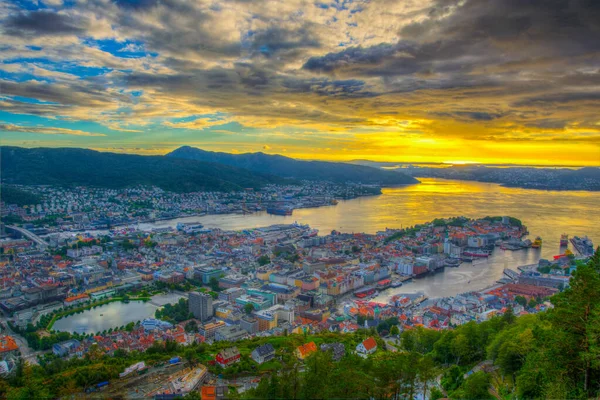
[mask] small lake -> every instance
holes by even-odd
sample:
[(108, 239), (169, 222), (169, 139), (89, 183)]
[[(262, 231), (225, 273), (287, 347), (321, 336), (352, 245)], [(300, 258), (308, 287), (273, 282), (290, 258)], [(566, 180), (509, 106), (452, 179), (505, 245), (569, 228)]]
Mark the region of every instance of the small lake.
[(132, 301), (128, 303), (118, 302), (114, 302), (91, 309), (78, 314), (74, 314), (60, 319), (55, 322), (52, 329), (58, 331), (64, 331), (72, 333), (82, 333), (87, 334), (100, 332), (113, 328), (117, 328), (126, 325), (131, 322), (136, 322), (141, 321), (147, 318), (154, 318), (155, 312), (161, 306), (168, 303), (175, 303), (183, 296), (175, 293), (168, 293), (155, 296), (148, 302)]

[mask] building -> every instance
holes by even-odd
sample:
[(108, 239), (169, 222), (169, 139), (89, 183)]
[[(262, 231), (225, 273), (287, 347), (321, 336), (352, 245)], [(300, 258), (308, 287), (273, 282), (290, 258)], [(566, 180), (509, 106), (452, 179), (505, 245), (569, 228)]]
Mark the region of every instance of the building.
[(201, 388), (201, 400), (218, 400), (225, 399), (228, 391), (228, 386), (211, 386), (203, 385)]
[(254, 349), (251, 354), (252, 359), (259, 364), (269, 361), (275, 357), (275, 350), (272, 344), (268, 343)]
[(231, 347), (221, 350), (216, 356), (215, 360), (221, 367), (225, 368), (231, 365), (240, 361), (241, 355), (236, 347)]
[(317, 347), (315, 343), (314, 342), (310, 342), (303, 345), (297, 347), (295, 351), (295, 355), (301, 360), (303, 360), (307, 357), (313, 353), (317, 351)]
[(142, 321), (140, 325), (141, 325), (146, 332), (153, 331), (158, 329), (160, 330), (164, 330), (172, 328), (173, 326), (171, 323), (153, 318), (147, 318)]
[(17, 353), (19, 349), (17, 344), (13, 337), (5, 335), (1, 335), (3, 336), (0, 336), (0, 357), (4, 358), (5, 356)]
[(258, 329), (260, 332), (270, 330), (276, 328), (278, 324), (278, 316), (277, 312), (266, 310), (262, 310), (254, 313), (254, 315), (258, 321)]
[(250, 334), (254, 334), (258, 332), (259, 330), (259, 324), (257, 319), (253, 317), (249, 316), (246, 316), (241, 318), (240, 323), (240, 327)]
[(89, 295), (88, 295), (84, 293), (77, 295), (69, 297), (68, 297), (62, 302), (65, 307), (77, 304), (83, 303), (89, 300)]
[(373, 354), (377, 349), (377, 344), (374, 338), (370, 337), (369, 337), (358, 345), (356, 348), (357, 353), (362, 356), (366, 356), (370, 354)]
[(223, 270), (219, 269), (202, 267), (200, 268), (196, 268), (194, 272), (194, 277), (201, 280), (204, 285), (208, 285), (213, 277), (218, 280), (224, 273)]
[(220, 329), (216, 330), (214, 337), (215, 341), (232, 341), (232, 342), (244, 339), (247, 335), (246, 331), (237, 326), (227, 326)]
[(196, 318), (202, 321), (205, 321), (213, 317), (213, 308), (212, 304), (213, 300), (211, 295), (203, 293), (197, 292), (191, 292), (189, 295), (189, 312), (193, 314), (195, 318)]
[(64, 342), (54, 344), (52, 348), (53, 353), (57, 356), (62, 357), (74, 353), (80, 345), (79, 340), (71, 339)]
[(199, 334), (203, 337), (205, 341), (213, 339), (215, 336), (216, 331), (225, 327), (226, 323), (222, 321), (217, 321), (213, 323), (209, 323), (204, 325), (199, 328)]
[(234, 303), (236, 299), (244, 294), (245, 294), (245, 290), (240, 288), (234, 287), (221, 291), (218, 296), (219, 300), (225, 301), (230, 303)]
[(268, 308), (274, 304), (270, 299), (257, 295), (250, 295), (246, 294), (239, 297), (235, 299), (235, 303), (242, 307), (249, 303), (253, 305), (255, 310), (260, 310)]

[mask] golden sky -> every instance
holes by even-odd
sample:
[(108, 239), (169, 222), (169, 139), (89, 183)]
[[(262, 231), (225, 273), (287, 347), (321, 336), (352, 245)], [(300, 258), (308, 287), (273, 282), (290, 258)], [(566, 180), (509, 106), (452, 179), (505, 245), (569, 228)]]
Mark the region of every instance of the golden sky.
[(105, 151), (161, 155), (183, 145), (224, 152), (263, 152), (307, 159), (430, 162), (456, 161), (556, 165), (600, 165), (600, 3), (581, 0), (550, 1), (475, 0), (337, 1), (329, 2), (292, 0), (253, 2), (234, 0), (135, 0), (127, 1), (93, 0), (81, 1), (0, 2), (0, 136), (3, 145), (92, 148)]

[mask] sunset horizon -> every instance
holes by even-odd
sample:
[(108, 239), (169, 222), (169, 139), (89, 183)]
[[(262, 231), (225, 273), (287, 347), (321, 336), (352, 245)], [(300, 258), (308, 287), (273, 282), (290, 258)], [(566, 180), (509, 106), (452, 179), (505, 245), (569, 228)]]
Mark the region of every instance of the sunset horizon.
[(600, 166), (600, 121), (597, 114), (598, 104), (598, 8), (587, 2), (523, 4), (513, 2), (435, 1), (410, 3), (346, 2), (271, 2), (267, 4), (248, 2), (120, 1), (98, 0), (79, 2), (49, 1), (17, 2), (0, 6), (0, 30), (4, 41), (0, 54), (0, 132), (3, 144), (28, 147), (77, 147), (143, 154), (163, 154), (184, 145), (231, 153), (262, 152), (304, 159), (433, 162), (464, 160), (479, 163)]

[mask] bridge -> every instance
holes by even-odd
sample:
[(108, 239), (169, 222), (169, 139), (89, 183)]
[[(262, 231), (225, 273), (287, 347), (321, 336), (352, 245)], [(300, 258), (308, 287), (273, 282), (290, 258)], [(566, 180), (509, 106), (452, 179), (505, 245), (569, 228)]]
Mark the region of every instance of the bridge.
[(36, 243), (39, 247), (46, 248), (50, 245), (47, 242), (32, 232), (26, 229), (20, 227), (14, 226), (6, 226), (6, 229), (12, 230), (18, 232), (29, 239)]

